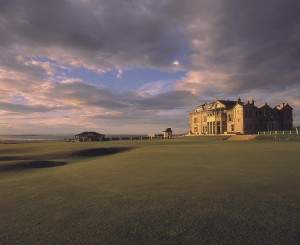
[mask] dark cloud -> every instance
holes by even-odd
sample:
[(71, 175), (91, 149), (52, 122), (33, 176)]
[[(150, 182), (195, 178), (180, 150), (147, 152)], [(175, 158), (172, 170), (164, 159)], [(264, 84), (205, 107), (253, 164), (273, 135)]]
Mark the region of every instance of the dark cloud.
[[(114, 127), (120, 129), (120, 123), (123, 129), (130, 130), (141, 133), (150, 132), (156, 128), (171, 126), (182, 132), (186, 131), (186, 126), (188, 123), (186, 116), (197, 100), (196, 96), (187, 91), (172, 91), (155, 95), (145, 95), (134, 92), (116, 93), (107, 88), (99, 87), (81, 82), (78, 81), (70, 83), (54, 83), (51, 88), (45, 91), (47, 97), (54, 94), (56, 98), (63, 104), (77, 111), (77, 113), (72, 114), (73, 118), (76, 114), (76, 120), (80, 119), (84, 121), (89, 121), (99, 125), (104, 125), (109, 130)], [(99, 108), (104, 113), (98, 114), (97, 112)], [(143, 125), (141, 128), (135, 125)]]
[(284, 88), (288, 85), (297, 83), (300, 74), (294, 74), (299, 68), (300, 44), (300, 3), (295, 0), (287, 0), (241, 1), (237, 0), (221, 1), (203, 1), (164, 0), (160, 2), (131, 0), (118, 1), (92, 0), (47, 0), (43, 1), (35, 0), (23, 1), (19, 0), (1, 1), (1, 23), (0, 28), (1, 34), (0, 41), (2, 46), (26, 55), (47, 56), (56, 59), (60, 62), (90, 67), (101, 70), (120, 68), (154, 67), (161, 69), (170, 67), (174, 58), (185, 53), (185, 49), (189, 46), (191, 60), (187, 61), (190, 69), (220, 71), (232, 75), (226, 81), (233, 91), (240, 91), (260, 87), (265, 90), (273, 86)]
[[(58, 1), (48, 0), (43, 1), (31, 0), (25, 2), (20, 0), (3, 1), (1, 9), (1, 43), (6, 46), (11, 47), (19, 44), (34, 53), (39, 52), (39, 55), (55, 55), (50, 52), (54, 49), (61, 50), (71, 56), (80, 58), (84, 63), (88, 63), (105, 68), (110, 68), (119, 65), (124, 67), (149, 66), (160, 68), (170, 66), (173, 57), (180, 53), (184, 43), (184, 30), (187, 20), (196, 12), (195, 8), (181, 0), (175, 4), (168, 0), (161, 1), (154, 4), (150, 1), (136, 1), (132, 0), (118, 1), (114, 0), (110, 1), (93, 0), (83, 1), (62, 0)], [(192, 1), (195, 6), (199, 5), (196, 1)]]
[(193, 46), (193, 63), (194, 69), (199, 69), (210, 70), (216, 72), (223, 72), (230, 75), (225, 81), (230, 89), (226, 92), (239, 93), (255, 89), (279, 91), (283, 89), (288, 89), (289, 86), (299, 83), (300, 53), (300, 15), (298, 14), (300, 10), (300, 5), (299, 1), (291, 0), (283, 1), (279, 0), (271, 1), (245, 1), (232, 0), (228, 1), (220, 1), (211, 13), (199, 18), (206, 24), (197, 26), (191, 29), (190, 34), (195, 39), (200, 41), (200, 44)]
[(81, 82), (74, 82), (70, 83), (56, 83), (50, 88), (45, 91), (46, 96), (55, 95), (56, 99), (62, 100), (66, 103), (69, 101), (76, 101), (77, 105), (91, 107), (97, 107), (123, 112), (127, 110), (139, 111), (148, 110), (171, 110), (180, 109), (188, 106), (192, 106), (197, 97), (188, 91), (172, 91), (155, 95), (147, 95), (146, 97), (134, 92), (116, 93), (105, 87), (99, 87)]
[(149, 97), (150, 98), (137, 98), (135, 101), (137, 105), (137, 109), (140, 110), (171, 110), (184, 108), (188, 106), (193, 106), (196, 101), (199, 100), (197, 96), (188, 91), (172, 91), (170, 92), (162, 93), (158, 95)]
[[(158, 114), (156, 110), (149, 110), (149, 111), (141, 113), (136, 112), (132, 113), (117, 115), (106, 115), (100, 114), (89, 118), (89, 120), (95, 120), (102, 123), (104, 125), (108, 125), (113, 128), (120, 128), (120, 122), (122, 122), (122, 128), (134, 127), (136, 128), (135, 132), (146, 134), (147, 133), (159, 133), (163, 130), (168, 127), (172, 127), (173, 130), (175, 130), (175, 133), (183, 133), (188, 131), (187, 126), (189, 120), (188, 117), (183, 117), (182, 114), (186, 111), (178, 112), (172, 115), (168, 114)], [(132, 118), (135, 118), (135, 124), (132, 123)], [(180, 116), (181, 120), (177, 120)], [(135, 126), (139, 124), (141, 126)]]
[(16, 104), (12, 103), (0, 102), (0, 110), (4, 111), (21, 113), (24, 114), (28, 113), (43, 112), (48, 112), (56, 110), (65, 110), (70, 108), (62, 107), (50, 107), (42, 105), (32, 105)]

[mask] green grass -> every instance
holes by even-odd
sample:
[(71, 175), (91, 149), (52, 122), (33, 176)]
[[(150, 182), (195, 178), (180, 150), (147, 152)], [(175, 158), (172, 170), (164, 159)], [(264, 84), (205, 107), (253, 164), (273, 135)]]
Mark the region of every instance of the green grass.
[(257, 136), (256, 139), (256, 140), (260, 140), (277, 141), (287, 141), (300, 142), (300, 134), (291, 134), (285, 133), (287, 134), (262, 134)]
[(227, 141), (222, 137), (186, 137), (181, 139), (163, 140), (122, 141), (91, 143), (74, 143), (58, 142), (15, 144), (16, 145), (0, 144), (0, 241), (4, 244), (84, 244), (88, 243), (107, 244), (300, 244), (300, 142), (246, 141)]

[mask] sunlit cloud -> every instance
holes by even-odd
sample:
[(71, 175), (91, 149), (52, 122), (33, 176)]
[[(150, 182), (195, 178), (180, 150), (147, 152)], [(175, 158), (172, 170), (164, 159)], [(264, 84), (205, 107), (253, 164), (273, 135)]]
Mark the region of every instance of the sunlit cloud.
[(174, 60), (172, 64), (176, 66), (179, 66), (180, 64), (181, 63), (177, 60), (175, 60), (175, 62)]
[(189, 91), (195, 95), (202, 96), (206, 95), (207, 96), (216, 96), (230, 92), (231, 92), (232, 88), (230, 84), (228, 84), (228, 74), (206, 71), (189, 71), (186, 76), (179, 80), (176, 84), (175, 88), (178, 90), (185, 90)]
[(122, 75), (123, 73), (122, 69), (118, 68), (117, 71), (117, 77), (118, 79), (122, 79)]

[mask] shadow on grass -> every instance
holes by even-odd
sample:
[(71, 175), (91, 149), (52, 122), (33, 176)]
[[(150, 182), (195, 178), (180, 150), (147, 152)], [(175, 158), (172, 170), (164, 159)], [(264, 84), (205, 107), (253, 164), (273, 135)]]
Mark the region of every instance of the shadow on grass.
[(0, 161), (9, 161), (24, 160), (28, 160), (26, 158), (17, 156), (0, 156)]
[(30, 161), (26, 162), (22, 162), (14, 163), (10, 164), (0, 165), (0, 172), (14, 171), (18, 171), (30, 169), (40, 168), (44, 168), (55, 167), (64, 165), (68, 164), (66, 162), (52, 161)]
[[(0, 172), (15, 171), (25, 170), (39, 168), (46, 168), (62, 166), (72, 162), (72, 158), (87, 158), (111, 155), (119, 153), (128, 151), (134, 148), (131, 147), (113, 147), (109, 148), (95, 148), (79, 150), (71, 152), (54, 152), (41, 155), (23, 156), (0, 156), (0, 161), (19, 161), (15, 163), (8, 163), (0, 164)], [(57, 161), (53, 159), (62, 159), (66, 161)]]
[(71, 157), (87, 157), (85, 158), (91, 157), (95, 157), (109, 155), (115, 154), (128, 151), (134, 148), (130, 147), (113, 147), (111, 148), (97, 148), (87, 149), (76, 151), (68, 155)]

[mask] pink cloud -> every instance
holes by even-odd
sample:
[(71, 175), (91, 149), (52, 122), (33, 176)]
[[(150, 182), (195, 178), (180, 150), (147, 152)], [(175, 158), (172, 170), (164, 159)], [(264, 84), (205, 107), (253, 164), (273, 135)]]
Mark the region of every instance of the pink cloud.
[(189, 71), (191, 72), (186, 73), (188, 74), (176, 83), (175, 88), (178, 90), (186, 90), (191, 92), (196, 95), (204, 95), (206, 92), (211, 91), (215, 91), (216, 94), (230, 91), (230, 86), (226, 83), (228, 78), (228, 74), (219, 72), (201, 71)]

